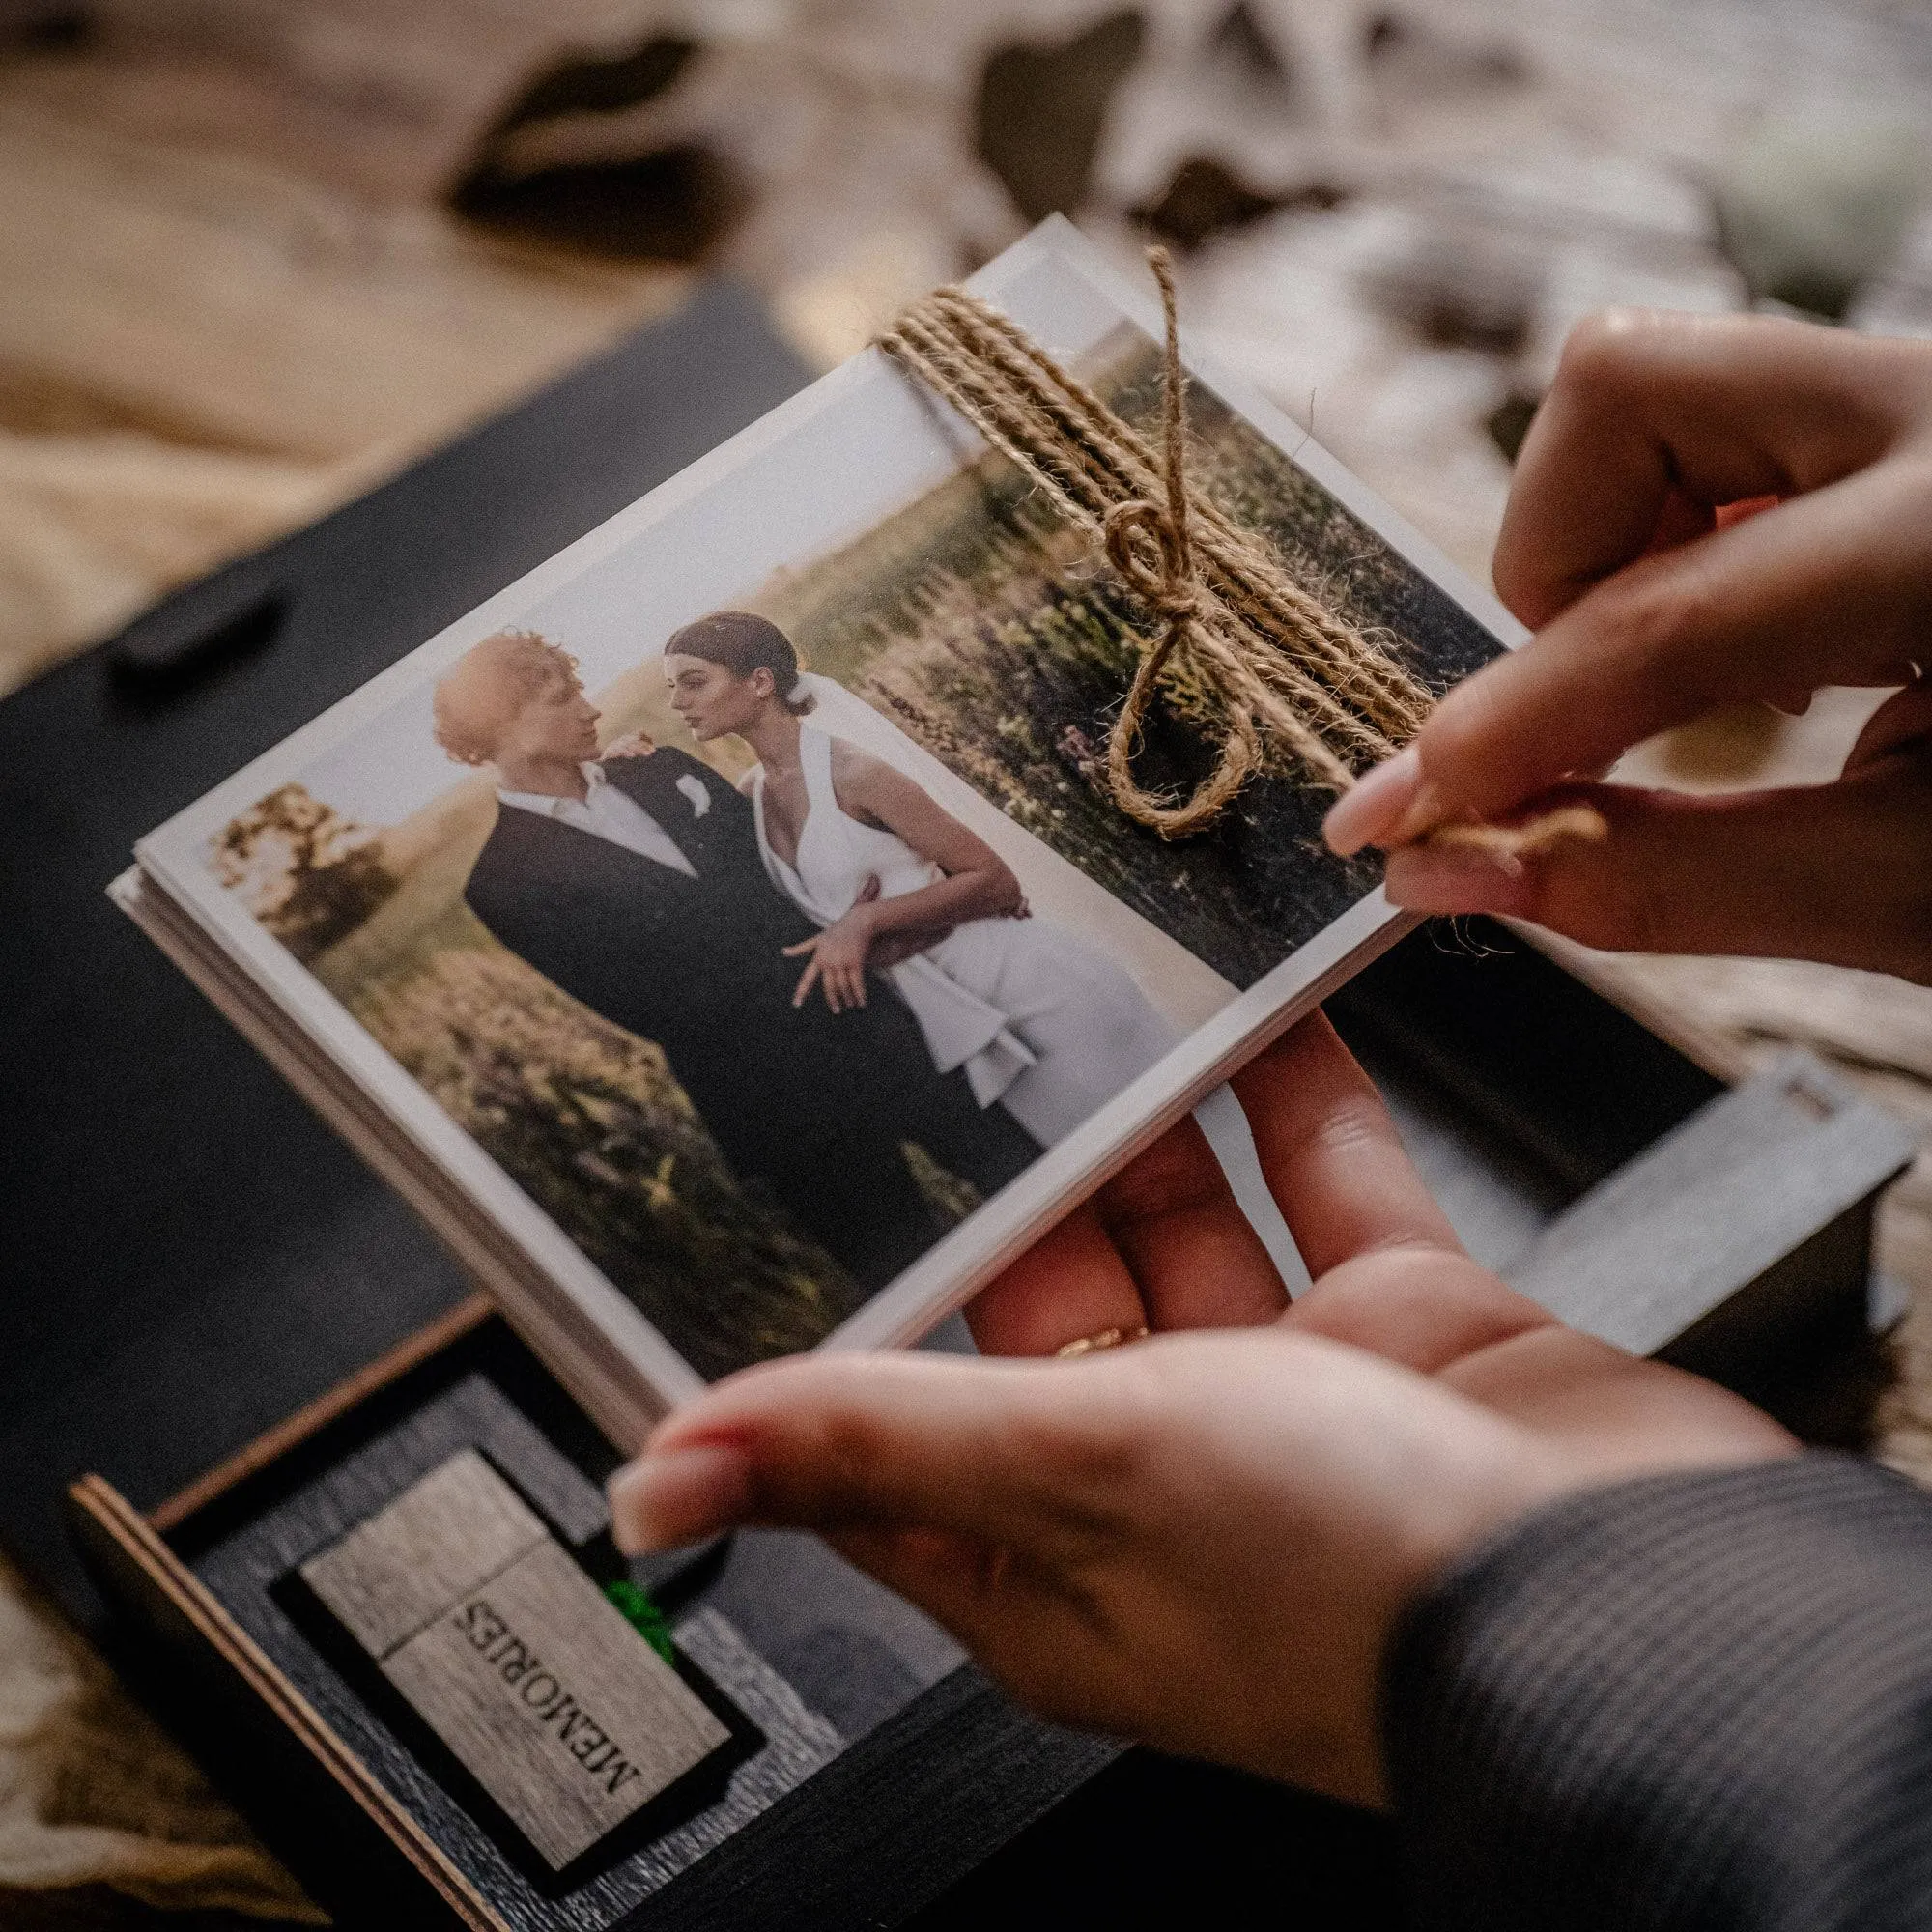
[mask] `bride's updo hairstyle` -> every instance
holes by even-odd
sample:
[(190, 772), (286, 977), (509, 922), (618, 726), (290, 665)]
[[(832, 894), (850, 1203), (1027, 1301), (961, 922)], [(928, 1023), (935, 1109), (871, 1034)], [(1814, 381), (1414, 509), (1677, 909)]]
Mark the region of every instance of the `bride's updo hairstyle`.
[(782, 631), (769, 619), (753, 613), (728, 611), (710, 613), (677, 630), (665, 644), (665, 655), (687, 655), (719, 665), (742, 678), (761, 668), (771, 671), (779, 697), (792, 716), (803, 716), (814, 709), (815, 699), (803, 686), (796, 649)]

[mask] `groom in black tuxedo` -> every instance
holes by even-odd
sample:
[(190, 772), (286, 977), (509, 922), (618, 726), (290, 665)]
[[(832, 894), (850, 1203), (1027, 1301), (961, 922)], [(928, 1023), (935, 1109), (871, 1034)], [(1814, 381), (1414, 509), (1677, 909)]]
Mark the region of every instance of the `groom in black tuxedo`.
[(929, 1247), (944, 1224), (913, 1179), (907, 1142), (988, 1195), (1020, 1173), (1040, 1151), (1002, 1108), (980, 1109), (961, 1072), (937, 1073), (912, 1013), (884, 988), (864, 1007), (834, 1014), (820, 1000), (792, 1005), (799, 967), (783, 953), (815, 930), (764, 873), (750, 802), (709, 767), (678, 751), (634, 741), (599, 755), (594, 710), (568, 655), (533, 634), (501, 633), (479, 643), (446, 674), (436, 692), (437, 739), (457, 761), (496, 768), (499, 816), (466, 887), (466, 900), (492, 934), (565, 992), (624, 1029), (655, 1042), (740, 1180), (762, 1188), (867, 1290), (884, 1285)]

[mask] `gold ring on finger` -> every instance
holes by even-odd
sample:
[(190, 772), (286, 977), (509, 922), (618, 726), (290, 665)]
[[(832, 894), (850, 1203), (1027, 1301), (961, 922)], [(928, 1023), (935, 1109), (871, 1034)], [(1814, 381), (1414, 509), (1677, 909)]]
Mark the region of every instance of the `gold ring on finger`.
[(1113, 1326), (1068, 1342), (1056, 1350), (1056, 1358), (1070, 1359), (1148, 1339), (1150, 1331), (1145, 1324), (1131, 1327)]

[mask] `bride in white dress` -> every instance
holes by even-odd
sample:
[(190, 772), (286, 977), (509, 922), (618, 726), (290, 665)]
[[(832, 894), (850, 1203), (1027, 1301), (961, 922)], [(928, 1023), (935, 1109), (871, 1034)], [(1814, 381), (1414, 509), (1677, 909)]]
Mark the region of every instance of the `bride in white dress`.
[(700, 742), (727, 734), (742, 736), (761, 760), (745, 781), (754, 808), (760, 855), (772, 879), (822, 930), (796, 950), (804, 963), (795, 1004), (818, 989), (835, 1010), (866, 1002), (867, 970), (886, 975), (914, 1012), (939, 1071), (963, 1065), (981, 1107), (999, 1102), (1044, 1147), (1059, 1142), (1168, 1051), (1179, 1037), (1124, 972), (1064, 927), (1031, 916), (1013, 873), (989, 846), (937, 805), (917, 782), (876, 757), (802, 722), (815, 702), (784, 633), (761, 616), (728, 611), (698, 619), (670, 638), (663, 659), (673, 709)]

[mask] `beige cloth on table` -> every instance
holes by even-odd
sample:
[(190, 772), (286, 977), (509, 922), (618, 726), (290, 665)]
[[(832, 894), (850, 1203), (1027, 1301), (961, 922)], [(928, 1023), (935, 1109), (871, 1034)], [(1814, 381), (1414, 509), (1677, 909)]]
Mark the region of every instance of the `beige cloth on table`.
[(0, 1559), (0, 1927), (32, 1915), (9, 1911), (20, 1892), (103, 1887), (148, 1905), (172, 1909), (223, 1909), (270, 1919), (324, 1925), (328, 1919), (208, 1784), (202, 1773), (131, 1700), (103, 1662), (13, 1568)]

